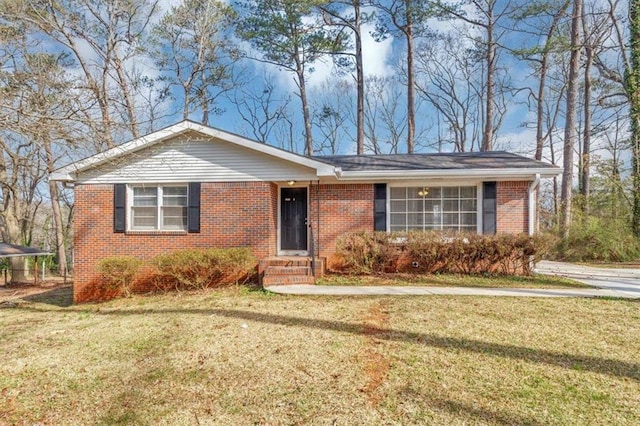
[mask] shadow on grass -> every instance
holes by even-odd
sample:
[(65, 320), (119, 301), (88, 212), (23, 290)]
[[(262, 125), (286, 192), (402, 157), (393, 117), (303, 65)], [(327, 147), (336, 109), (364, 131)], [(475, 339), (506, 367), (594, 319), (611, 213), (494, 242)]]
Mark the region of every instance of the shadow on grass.
[(52, 305), (60, 307), (70, 307), (73, 303), (73, 286), (68, 286), (47, 291), (23, 297), (22, 300), (35, 303), (39, 303)]
[(442, 399), (433, 399), (426, 397), (423, 401), (432, 407), (441, 411), (447, 411), (455, 415), (466, 417), (471, 421), (478, 421), (485, 424), (512, 425), (524, 425), (539, 426), (547, 424), (535, 419), (524, 417), (518, 417), (498, 411), (493, 411), (487, 410), (454, 400)]
[[(640, 381), (640, 364), (598, 357), (555, 352), (527, 347), (487, 342), (481, 340), (441, 336), (431, 333), (411, 332), (394, 329), (373, 327), (355, 323), (262, 313), (242, 310), (220, 309), (115, 309), (109, 310), (92, 311), (98, 315), (114, 316), (164, 314), (172, 313), (215, 316), (285, 326), (311, 328), (329, 330), (357, 335), (368, 335), (375, 334), (377, 339), (391, 341), (408, 342), (431, 347), (454, 350), (525, 361), (564, 368), (569, 370), (586, 371), (613, 376), (624, 377)], [(44, 312), (48, 311), (35, 307), (23, 306), (16, 309)]]

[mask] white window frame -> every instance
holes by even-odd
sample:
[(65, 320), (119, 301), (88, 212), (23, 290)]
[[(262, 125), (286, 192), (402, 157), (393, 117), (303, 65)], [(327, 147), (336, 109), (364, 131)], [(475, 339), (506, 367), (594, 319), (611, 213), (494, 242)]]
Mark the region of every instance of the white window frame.
[[(187, 184), (127, 184), (127, 230), (134, 232), (154, 232), (158, 231), (171, 232), (188, 232), (188, 218), (189, 188)], [(155, 188), (156, 190), (157, 203), (156, 208), (156, 226), (153, 228), (135, 228), (133, 225), (133, 216), (134, 188)], [(185, 226), (182, 228), (169, 228), (163, 227), (163, 217), (162, 213), (164, 194), (164, 188), (168, 188), (170, 187), (174, 188), (178, 187), (186, 189), (185, 219)]]
[[(386, 194), (387, 228), (388, 232), (393, 232), (391, 226), (391, 189), (401, 187), (401, 188), (416, 187), (442, 188), (449, 187), (476, 187), (476, 225), (475, 229), (477, 234), (482, 234), (483, 226), (483, 218), (482, 214), (483, 204), (483, 182), (429, 182), (421, 181), (417, 182), (413, 181), (404, 181), (402, 182), (396, 182), (387, 185), (388, 189)], [(436, 231), (447, 231), (447, 229), (432, 229)], [(470, 231), (474, 228), (469, 226), (468, 230)], [(404, 233), (406, 231), (406, 224)]]

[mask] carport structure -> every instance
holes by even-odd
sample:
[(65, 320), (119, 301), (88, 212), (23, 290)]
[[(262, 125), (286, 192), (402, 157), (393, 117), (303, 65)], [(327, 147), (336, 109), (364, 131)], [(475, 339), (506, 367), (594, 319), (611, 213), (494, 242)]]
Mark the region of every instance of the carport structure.
[[(47, 256), (51, 254), (50, 252), (47, 252), (37, 248), (17, 245), (12, 244), (4, 242), (0, 242), (0, 258), (23, 257), (27, 257), (31, 256), (35, 257), (34, 268), (34, 285), (37, 285), (38, 281), (38, 267), (37, 256)], [(7, 284), (6, 279), (6, 273), (5, 276), (5, 285)]]

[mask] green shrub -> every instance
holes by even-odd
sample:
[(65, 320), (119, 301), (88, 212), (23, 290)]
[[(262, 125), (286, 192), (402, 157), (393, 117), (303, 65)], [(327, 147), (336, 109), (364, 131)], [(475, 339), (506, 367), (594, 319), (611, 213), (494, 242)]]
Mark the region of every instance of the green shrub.
[(172, 286), (177, 289), (201, 289), (235, 283), (240, 279), (250, 274), (256, 263), (255, 259), (248, 248), (230, 248), (228, 249), (184, 249), (161, 255), (155, 257), (152, 262), (160, 275), (170, 281)]
[(569, 231), (568, 237), (557, 244), (554, 254), (555, 258), (561, 260), (583, 262), (587, 261), (606, 262), (616, 262), (635, 261), (640, 259), (640, 239), (634, 237), (625, 221), (606, 220), (590, 217), (583, 223), (574, 223)]
[(139, 270), (143, 262), (141, 260), (131, 256), (113, 256), (101, 260), (97, 265), (97, 269), (104, 281), (103, 281), (108, 290), (117, 290), (121, 292), (128, 298), (131, 294), (131, 290), (133, 281)]
[(548, 239), (543, 237), (531, 237), (525, 234), (515, 235), (506, 234), (496, 235), (456, 234), (444, 234), (440, 232), (420, 232), (397, 234), (379, 233), (358, 233), (345, 235), (339, 240), (337, 248), (348, 270), (353, 273), (362, 274), (399, 271), (423, 273), (497, 273), (515, 275), (528, 275), (532, 272), (531, 268), (547, 251), (550, 244)]
[(398, 256), (398, 251), (393, 242), (395, 236), (384, 232), (359, 232), (342, 235), (337, 242), (337, 251), (343, 259), (345, 267), (351, 272), (357, 274), (364, 274), (385, 272), (394, 267), (397, 262)]

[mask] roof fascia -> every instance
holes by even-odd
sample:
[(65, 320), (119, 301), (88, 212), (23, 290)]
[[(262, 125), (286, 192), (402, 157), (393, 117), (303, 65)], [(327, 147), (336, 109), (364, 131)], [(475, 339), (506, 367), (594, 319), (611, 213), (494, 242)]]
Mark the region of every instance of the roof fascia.
[(339, 181), (351, 181), (367, 179), (372, 179), (395, 180), (417, 178), (450, 178), (454, 177), (485, 178), (489, 179), (496, 178), (525, 178), (529, 179), (539, 175), (546, 178), (558, 176), (562, 173), (560, 168), (552, 167), (548, 168), (536, 168), (518, 169), (514, 168), (500, 169), (469, 169), (465, 170), (453, 169), (419, 170), (400, 170), (382, 171), (378, 170), (356, 171), (337, 171), (337, 177)]

